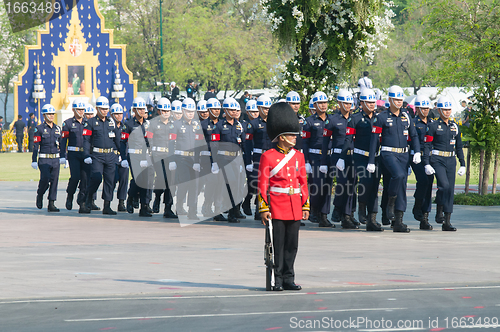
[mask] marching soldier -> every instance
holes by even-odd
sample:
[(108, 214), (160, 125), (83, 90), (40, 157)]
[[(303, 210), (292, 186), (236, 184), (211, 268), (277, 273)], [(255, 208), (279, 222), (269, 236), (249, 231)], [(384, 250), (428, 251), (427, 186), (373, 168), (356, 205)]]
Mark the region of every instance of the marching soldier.
[(290, 290), (300, 290), (301, 286), (295, 284), (294, 262), (296, 257), (298, 246), (298, 236), (301, 219), (308, 219), (309, 209), (309, 204), (304, 155), (293, 147), (300, 129), (294, 110), (285, 102), (275, 104), (270, 108), (268, 117), (267, 130), (270, 140), (277, 143), (276, 147), (269, 150), (262, 154), (260, 161), (258, 181), (259, 185), (259, 207), (262, 223), (266, 225), (272, 223), (273, 246), (274, 258), (275, 291)]
[[(127, 192), (129, 177), (129, 167), (123, 167), (121, 163), (123, 161), (120, 155), (116, 164), (114, 188), (118, 182), (117, 197), (119, 201), (117, 209), (120, 212), (126, 212), (125, 201), (127, 198)], [(116, 122), (117, 133), (121, 133), (124, 126), (123, 122), (123, 108), (120, 104), (116, 103), (111, 106), (110, 111), (112, 119)], [(116, 149), (115, 153), (120, 153)]]
[(88, 103), (85, 104), (84, 119), (87, 120), (93, 118), (95, 115), (95, 111), (93, 107)]
[[(427, 230), (431, 230), (434, 228), (428, 223), (428, 218), (432, 203), (431, 199), (432, 193), (432, 185), (434, 177), (433, 175), (426, 175), (425, 170), (424, 163), (415, 164), (411, 160), (410, 164), (417, 180), (415, 194), (414, 192), (415, 203), (412, 212), (416, 220), (420, 221), (420, 229)], [(434, 121), (428, 118), (431, 103), (428, 97), (420, 95), (415, 98), (416, 118), (415, 116), (414, 121), (419, 140), (422, 155), (423, 155), (424, 141), (428, 126)], [(415, 151), (412, 150), (409, 154), (414, 155)]]
[(296, 144), (294, 148), (302, 152), (302, 131), (303, 127), (305, 124), (306, 120), (304, 116), (299, 113), (301, 100), (300, 96), (297, 92), (293, 91), (291, 91), (287, 93), (286, 97), (286, 101), (292, 108), (296, 114), (298, 118), (300, 127), (300, 133), (297, 137)]
[(31, 165), (33, 169), (40, 168), (40, 180), (38, 186), (36, 201), (36, 205), (39, 210), (43, 207), (43, 197), (48, 188), (49, 190), (48, 201), (49, 199), (48, 212), (58, 212), (60, 211), (54, 204), (57, 198), (57, 192), (60, 164), (65, 164), (66, 160), (60, 157), (60, 144), (62, 136), (61, 128), (54, 123), (55, 109), (51, 104), (47, 104), (42, 107), (41, 112), (44, 118), (44, 122), (37, 126), (34, 131), (34, 146)]
[(331, 186), (328, 185), (329, 181), (328, 176), (319, 171), (321, 164), (321, 152), (323, 140), (323, 132), (327, 120), (328, 98), (324, 92), (319, 91), (314, 94), (312, 100), (315, 107), (316, 113), (307, 118), (303, 130), (303, 150), (306, 162), (306, 171), (311, 174), (312, 179), (310, 184), (311, 206), (312, 214), (317, 216), (319, 223), (319, 227), (336, 227), (326, 218), (330, 208)]
[[(253, 147), (253, 135), (249, 132), (253, 131), (252, 122), (255, 118), (256, 120), (259, 116), (259, 111), (256, 100), (251, 99), (246, 103), (245, 107), (248, 121), (242, 120), (242, 124), (246, 131), (245, 140), (243, 151), (244, 152), (243, 156), (245, 161), (246, 169), (247, 183), (248, 193), (242, 205), (243, 211), (246, 215), (250, 216), (254, 215), (251, 210), (251, 198), (257, 192), (253, 189), (257, 187), (257, 183), (258, 179), (254, 177), (254, 169), (252, 161)], [(254, 204), (257, 206), (257, 196), (255, 196)], [(255, 216), (258, 214), (258, 209), (256, 208)]]
[(101, 182), (104, 182), (103, 186), (102, 195), (104, 202), (103, 214), (116, 215), (116, 212), (112, 210), (110, 206), (113, 196), (115, 169), (118, 157), (114, 150), (119, 150), (119, 134), (114, 120), (107, 117), (109, 110), (109, 101), (105, 96), (99, 96), (96, 101), (97, 117), (88, 120), (85, 124), (83, 132), (84, 140), (84, 162), (91, 166), (91, 175), (89, 181), (89, 186), (86, 195), (85, 207), (81, 207), (82, 213), (91, 213), (92, 196), (97, 192)]
[(452, 102), (446, 97), (440, 97), (437, 102), (440, 118), (429, 125), (427, 131), (425, 138), (423, 161), (425, 165), (425, 171), (427, 175), (435, 174), (438, 188), (436, 199), (437, 206), (436, 211), (436, 223), (443, 223), (442, 228), (443, 231), (456, 231), (456, 228), (452, 226), (450, 220), (453, 207), (456, 163), (456, 155), (460, 163), (460, 167), (457, 174), (462, 177), (466, 171), (460, 130), (458, 125), (450, 118), (452, 110)]
[(176, 121), (182, 119), (183, 117), (182, 106), (182, 102), (178, 100), (174, 100), (171, 104), (171, 106), (172, 110), (171, 110), (173, 117), (172, 121)]
[[(325, 173), (336, 174), (337, 184), (335, 191), (335, 197), (334, 201), (335, 209), (339, 211), (342, 229), (357, 229), (359, 227), (353, 223), (351, 216), (353, 208), (355, 178), (352, 160), (352, 149), (347, 150), (347, 155), (345, 161), (343, 158), (344, 166), (344, 170), (336, 173), (336, 165), (341, 155), (345, 140), (347, 123), (350, 116), (350, 111), (353, 100), (352, 94), (346, 90), (340, 90), (337, 97), (337, 100), (340, 106), (340, 112), (328, 116), (328, 119), (323, 132), (324, 139), (322, 148), (320, 172)], [(326, 201), (330, 201), (329, 194)], [(332, 175), (327, 179), (333, 179)]]
[[(72, 104), (74, 115), (74, 117), (63, 122), (62, 133), (61, 158), (66, 158), (69, 163), (70, 171), (70, 178), (68, 182), (67, 189), (66, 210), (72, 210), (74, 195), (78, 186), (80, 183), (80, 190), (77, 198), (77, 202), (80, 206), (84, 202), (88, 183), (88, 177), (90, 166), (84, 163), (83, 138), (83, 131), (85, 122), (84, 115), (86, 104), (80, 99), (75, 99)], [(67, 159), (66, 156), (66, 148), (67, 150)]]
[[(85, 105), (84, 118), (85, 122), (86, 121), (95, 117), (95, 110), (94, 108), (91, 104), (87, 103)], [(97, 197), (97, 193), (94, 193), (91, 200), (91, 204), (90, 209), (93, 211), (99, 211), (100, 209), (95, 203), (95, 201)], [(87, 184), (89, 180), (91, 175), (91, 168), (87, 163), (86, 165), (88, 166), (84, 169), (87, 173)], [(86, 213), (86, 208), (85, 208), (81, 211), (79, 209), (79, 213)], [(86, 188), (85, 191), (88, 190), (88, 183)], [(81, 209), (82, 205), (82, 204), (79, 203)], [(82, 189), (80, 184), (80, 190)]]
[(401, 111), (404, 95), (403, 90), (398, 86), (391, 86), (388, 90), (390, 106), (389, 110), (376, 115), (373, 124), (373, 132), (371, 136), (369, 162), (366, 170), (372, 173), (376, 171), (375, 160), (379, 142), (380, 142), (380, 156), (388, 175), (390, 175), (388, 186), (387, 216), (393, 223), (393, 232), (409, 232), (410, 230), (403, 222), (403, 215), (406, 208), (406, 190), (409, 160), (408, 147), (408, 140), (415, 153), (412, 159), (415, 164), (420, 163), (421, 159), (420, 146), (419, 141), (415, 127), (411, 120), (410, 116), (405, 112)]

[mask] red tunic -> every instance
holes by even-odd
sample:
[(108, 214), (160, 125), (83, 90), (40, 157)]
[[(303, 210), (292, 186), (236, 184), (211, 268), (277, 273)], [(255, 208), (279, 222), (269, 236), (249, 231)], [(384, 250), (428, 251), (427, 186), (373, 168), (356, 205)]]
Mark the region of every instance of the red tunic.
[(295, 154), (274, 176), (270, 178), (270, 173), (285, 157), (285, 151), (278, 147), (267, 151), (261, 156), (258, 176), (259, 198), (259, 212), (263, 212), (270, 211), (272, 219), (285, 220), (302, 220), (302, 211), (309, 211), (309, 195), (308, 190), (304, 155), (294, 148)]

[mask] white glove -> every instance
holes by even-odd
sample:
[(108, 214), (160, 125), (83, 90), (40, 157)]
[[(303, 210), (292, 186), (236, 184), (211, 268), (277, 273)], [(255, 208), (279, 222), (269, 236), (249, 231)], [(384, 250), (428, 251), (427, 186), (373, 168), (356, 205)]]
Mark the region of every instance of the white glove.
[(310, 164), (311, 163), (307, 163), (305, 164), (306, 172), (306, 173), (311, 174), (312, 172), (312, 168)]
[(121, 156), (120, 155), (118, 160), (119, 162), (120, 164), (122, 160)]
[(374, 173), (376, 168), (375, 165), (376, 164), (368, 164), (366, 168), (369, 173)]
[(85, 159), (84, 160), (85, 163), (90, 165), (91, 163), (92, 165), (92, 158), (90, 157), (88, 157)]
[(251, 173), (252, 171), (253, 173), (253, 164), (248, 164), (250, 165), (246, 165), (246, 170)]
[(336, 166), (339, 171), (343, 171), (345, 168), (345, 161), (342, 159), (338, 159), (337, 164), (336, 162)]
[(219, 170), (218, 164), (216, 163), (212, 163), (211, 172), (214, 174), (218, 174)]
[(60, 163), (61, 165), (65, 165), (66, 163), (66, 158), (60, 158)]
[(424, 167), (426, 175), (431, 175), (435, 173), (435, 172), (434, 168), (430, 165), (425, 165), (425, 167)]
[(328, 167), (326, 165), (322, 165), (319, 167), (319, 171), (322, 173), (327, 174), (328, 172)]
[(170, 162), (169, 165), (169, 170), (174, 171), (172, 170), (176, 170), (177, 167), (176, 162)]
[(420, 152), (416, 152), (413, 157), (413, 163), (418, 164), (421, 162), (421, 154)]
[(197, 171), (195, 172), (199, 172), (201, 171), (201, 167), (199, 163), (195, 163), (194, 165), (193, 163), (193, 170)]
[(466, 168), (462, 166), (463, 167), (460, 167), (457, 173), (459, 176), (463, 176), (465, 174), (466, 170)]
[(129, 168), (129, 165), (127, 160), (122, 160), (121, 163), (121, 167), (125, 168)]
[(69, 162), (67, 159), (64, 167), (65, 168), (69, 168)]
[(412, 168), (410, 167), (408, 167), (408, 176), (410, 176), (412, 172)]
[(148, 167), (148, 163), (147, 160), (141, 160), (140, 163), (140, 167), (142, 168), (146, 168)]
[(37, 170), (38, 169), (38, 165), (37, 162), (33, 162), (32, 161), (31, 166), (34, 170)]
[(239, 168), (240, 173), (243, 172), (243, 168), (244, 169), (242, 165), (240, 165), (240, 170)]

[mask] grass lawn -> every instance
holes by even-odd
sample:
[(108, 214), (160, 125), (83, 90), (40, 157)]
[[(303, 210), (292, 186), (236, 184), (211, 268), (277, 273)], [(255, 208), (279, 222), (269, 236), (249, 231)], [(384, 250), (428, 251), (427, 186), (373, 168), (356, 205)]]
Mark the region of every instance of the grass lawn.
[[(39, 170), (34, 170), (31, 166), (32, 153), (13, 153), (7, 152), (5, 153), (0, 153), (0, 181), (38, 181), (40, 177), (40, 173)], [(69, 178), (69, 168), (66, 170), (62, 164), (60, 170), (59, 181), (67, 181)]]

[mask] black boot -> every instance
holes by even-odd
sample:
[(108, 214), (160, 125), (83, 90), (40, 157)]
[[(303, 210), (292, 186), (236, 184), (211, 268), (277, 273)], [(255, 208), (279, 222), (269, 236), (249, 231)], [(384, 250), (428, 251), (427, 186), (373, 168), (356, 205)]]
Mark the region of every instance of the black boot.
[(366, 224), (367, 220), (366, 208), (366, 204), (361, 202), (358, 202), (358, 218), (360, 223), (365, 224)]
[(152, 212), (155, 213), (159, 213), (160, 209), (160, 206), (161, 194), (156, 194), (155, 197), (155, 199), (153, 203), (153, 207)]
[(69, 194), (67, 195), (66, 204), (66, 209), (68, 210), (72, 210), (73, 202), (73, 200), (74, 196)]
[(228, 219), (227, 217), (229, 223), (239, 223), (240, 221), (240, 220), (236, 218), (234, 210), (235, 210), (235, 208), (231, 208), (229, 211), (228, 215)]
[(163, 217), (165, 218), (178, 219), (178, 217), (172, 210), (172, 206), (170, 205), (165, 205)]
[(94, 200), (92, 200), (91, 203), (91, 210), (99, 211), (101, 209), (96, 205)]
[(112, 210), (110, 206), (110, 201), (106, 201), (105, 199), (104, 203), (104, 207), (102, 211), (102, 214), (111, 215), (116, 215), (117, 213), (117, 212)]
[(332, 213), (331, 220), (333, 222), (341, 222), (341, 217), (342, 217), (340, 209), (335, 206), (335, 207)]
[(351, 217), (351, 216), (347, 214), (343, 214), (341, 220), (341, 228), (344, 229), (359, 229), (359, 226), (356, 225), (352, 222)]
[(215, 215), (213, 218), (214, 221), (221, 221), (225, 222), (229, 220), (223, 216), (223, 215), (219, 213), (220, 214)]
[(36, 206), (38, 209), (42, 209), (43, 207), (43, 195), (38, 195), (37, 193), (36, 200)]
[(151, 214), (153, 214), (153, 210), (150, 208), (149, 204), (145, 204), (145, 207), (147, 211)]
[[(360, 223), (361, 225), (360, 221), (358, 221), (354, 216), (354, 212), (356, 211), (352, 211), (350, 217), (351, 222), (356, 226), (358, 226), (359, 229)], [(367, 221), (363, 222), (363, 224), (367, 223), (365, 222)]]
[(132, 204), (134, 209), (138, 209), (139, 207), (139, 198), (137, 194), (136, 196), (132, 198)]
[(237, 204), (239, 205), (236, 205), (235, 210), (235, 217), (239, 219), (246, 219), (246, 216), (242, 214), (240, 208), (241, 204)]
[(433, 227), (429, 224), (428, 219), (429, 212), (426, 212), (421, 215), (423, 216), (421, 221), (420, 222), (420, 229), (423, 230), (433, 230)]
[(424, 202), (420, 199), (415, 199), (415, 203), (413, 208), (412, 211), (413, 214), (415, 219), (422, 222), (423, 221), (422, 202)]
[(60, 212), (60, 211), (54, 204), (55, 201), (53, 200), (49, 200), (48, 211), (49, 212)]
[(251, 205), (251, 196), (249, 193), (245, 198), (245, 199), (242, 205), (243, 211), (247, 216), (252, 216)]
[(392, 221), (395, 219), (395, 204), (397, 196), (389, 196), (388, 199), (387, 207), (386, 208), (387, 212), (386, 213), (387, 218)]
[(315, 209), (311, 207), (309, 217), (309, 221), (313, 223), (319, 223), (319, 220), (318, 215)]
[(441, 224), (445, 221), (445, 218), (443, 214), (443, 205), (437, 205), (436, 214), (435, 219), (436, 223)]
[(118, 211), (121, 212), (126, 212), (127, 210), (125, 206), (125, 200), (120, 199), (119, 202), (118, 207)]
[(319, 222), (319, 227), (330, 227), (335, 228), (335, 225), (331, 224), (327, 218), (327, 214), (323, 213), (320, 213)]
[(387, 218), (386, 211), (385, 209), (382, 209), (382, 225), (391, 225), (391, 221)]
[(197, 217), (197, 213), (196, 208), (189, 208), (189, 213), (188, 211), (187, 218), (190, 220), (199, 220), (199, 217)]
[(442, 226), (442, 230), (445, 231), (456, 231), (457, 229), (451, 225), (450, 219), (451, 217), (451, 213), (447, 212), (445, 213), (444, 214), (444, 222)]
[(90, 204), (91, 202), (88, 198), (85, 200), (80, 204), (79, 213), (86, 214), (92, 213), (91, 212)]
[(134, 212), (134, 210), (133, 199), (129, 196), (127, 200), (126, 207), (126, 209), (128, 213), (133, 214)]
[(402, 211), (396, 210), (395, 213), (395, 217), (393, 225), (393, 232), (402, 232), (409, 233), (410, 231), (406, 224), (403, 223), (403, 218), (404, 212)]
[(147, 204), (142, 204), (139, 212), (139, 216), (144, 217), (152, 217), (152, 214), (148, 211), (147, 206)]
[(376, 220), (376, 213), (370, 213), (368, 217), (366, 227), (366, 231), (384, 231), (384, 230), (381, 226)]

